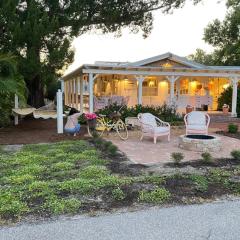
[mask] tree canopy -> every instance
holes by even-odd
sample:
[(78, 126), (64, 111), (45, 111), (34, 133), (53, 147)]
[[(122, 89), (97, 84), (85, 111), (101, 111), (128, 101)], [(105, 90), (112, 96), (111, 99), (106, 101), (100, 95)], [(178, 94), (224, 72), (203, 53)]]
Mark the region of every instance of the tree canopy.
[[(113, 32), (120, 33), (122, 28), (129, 27), (132, 32), (136, 32), (142, 30), (145, 37), (149, 34), (152, 28), (153, 18), (152, 11), (160, 9), (164, 12), (168, 12), (175, 8), (182, 7), (186, 0), (85, 0), (5, 0), (0, 2), (0, 51), (11, 52), (19, 57), (20, 61), (20, 70), (27, 84), (29, 91), (29, 102), (36, 107), (43, 105), (44, 87), (55, 80), (63, 66), (72, 62), (74, 53), (71, 49), (71, 43), (74, 37), (78, 36), (90, 30), (99, 30), (103, 33)], [(190, 0), (195, 4), (201, 0)]]
[(15, 58), (14, 56), (7, 54), (0, 54), (0, 116), (1, 114), (0, 121), (0, 127), (5, 125), (9, 123), (11, 112), (12, 114), (12, 110), (14, 99), (14, 95), (17, 94), (22, 101), (23, 102), (25, 101), (26, 89), (25, 83), (23, 79), (19, 74), (17, 70), (16, 56)]
[(240, 66), (240, 0), (228, 0), (227, 5), (228, 11), (224, 20), (222, 21), (216, 19), (208, 25), (205, 29), (204, 34), (204, 38), (205, 42), (213, 46), (215, 50), (210, 54), (205, 53), (203, 50), (197, 50), (195, 54), (194, 54), (189, 57), (196, 60), (200, 60), (200, 62), (211, 65), (235, 65)]

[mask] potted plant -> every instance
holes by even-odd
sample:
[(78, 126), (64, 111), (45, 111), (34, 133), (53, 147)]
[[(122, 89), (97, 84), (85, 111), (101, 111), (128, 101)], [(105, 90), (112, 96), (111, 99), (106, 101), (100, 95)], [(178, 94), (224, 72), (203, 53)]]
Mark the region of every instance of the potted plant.
[(193, 107), (191, 105), (187, 105), (186, 108), (186, 114), (187, 114), (193, 111)]
[(223, 114), (228, 114), (229, 112), (229, 105), (225, 104), (224, 103), (222, 110), (223, 110)]
[(85, 113), (85, 117), (87, 121), (89, 127), (91, 128), (95, 128), (96, 124), (96, 120), (97, 116), (95, 113), (87, 113), (86, 115)]

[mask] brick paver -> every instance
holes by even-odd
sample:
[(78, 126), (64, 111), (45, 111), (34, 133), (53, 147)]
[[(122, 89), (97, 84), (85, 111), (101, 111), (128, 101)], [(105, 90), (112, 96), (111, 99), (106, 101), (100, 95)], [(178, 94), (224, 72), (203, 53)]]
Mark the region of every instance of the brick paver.
[[(159, 138), (157, 144), (153, 144), (153, 140), (150, 138), (146, 138), (142, 141), (140, 141), (140, 131), (129, 131), (129, 138), (126, 142), (121, 140), (116, 136), (111, 135), (107, 137), (109, 141), (110, 140), (123, 152), (124, 152), (131, 161), (138, 164), (144, 164), (148, 165), (155, 164), (161, 164), (172, 161), (171, 158), (171, 152), (182, 152), (185, 157), (183, 161), (195, 160), (201, 158), (201, 153), (197, 152), (189, 151), (178, 148), (178, 136), (182, 135), (185, 131), (184, 127), (180, 128), (172, 129), (171, 137), (171, 141), (169, 143), (166, 137)], [(215, 153), (211, 153), (213, 157), (218, 158), (225, 158), (230, 157), (231, 150), (240, 149), (240, 140), (224, 136), (220, 136), (222, 143), (222, 151)], [(218, 135), (214, 133), (224, 127), (225, 129), (228, 124), (212, 124), (209, 130), (211, 135)], [(218, 127), (221, 125), (221, 128)]]

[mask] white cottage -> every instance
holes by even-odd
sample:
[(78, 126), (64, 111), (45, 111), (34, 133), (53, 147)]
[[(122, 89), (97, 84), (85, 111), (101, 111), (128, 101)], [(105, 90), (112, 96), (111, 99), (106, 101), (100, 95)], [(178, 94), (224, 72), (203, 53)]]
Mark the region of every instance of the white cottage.
[(240, 77), (240, 67), (236, 66), (206, 66), (189, 60), (183, 57), (180, 57), (171, 53), (160, 55), (135, 62), (97, 62), (94, 64), (85, 64), (63, 77), (64, 82), (65, 100), (65, 104), (82, 110), (85, 109), (90, 112), (94, 112), (98, 107), (108, 103), (113, 99), (123, 99), (130, 106), (138, 104), (159, 106), (165, 102), (169, 104), (176, 104), (179, 112), (184, 112), (187, 105), (191, 105), (197, 109), (204, 107), (210, 111), (217, 110), (217, 100), (224, 89), (231, 85), (233, 86), (232, 107), (232, 116), (236, 116), (237, 94), (237, 88)]

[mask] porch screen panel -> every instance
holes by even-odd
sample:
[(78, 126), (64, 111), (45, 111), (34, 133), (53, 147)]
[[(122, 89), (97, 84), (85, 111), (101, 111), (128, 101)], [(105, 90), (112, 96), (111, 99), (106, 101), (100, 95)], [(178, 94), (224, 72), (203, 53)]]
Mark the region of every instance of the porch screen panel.
[(158, 84), (157, 80), (156, 80), (148, 79), (150, 80), (145, 80), (143, 83), (143, 96), (158, 96)]

